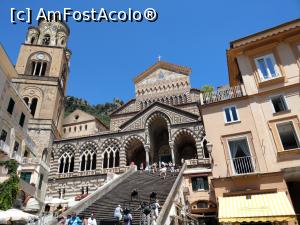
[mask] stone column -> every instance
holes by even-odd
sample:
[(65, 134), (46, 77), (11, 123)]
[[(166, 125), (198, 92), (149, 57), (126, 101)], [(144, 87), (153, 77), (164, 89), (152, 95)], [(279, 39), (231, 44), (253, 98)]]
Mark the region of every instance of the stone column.
[(196, 146), (198, 159), (203, 159), (204, 157), (203, 148), (201, 142), (202, 141), (197, 140), (196, 142)]
[(126, 161), (126, 155), (125, 148), (123, 145), (120, 149), (120, 167), (125, 167), (127, 162), (126, 163), (127, 159)]
[(170, 150), (171, 151), (172, 163), (175, 164), (175, 160), (174, 147), (174, 143), (173, 142), (169, 142)]
[(146, 158), (146, 167), (150, 166), (149, 165), (149, 159), (150, 147), (148, 146), (143, 147), (145, 148)]

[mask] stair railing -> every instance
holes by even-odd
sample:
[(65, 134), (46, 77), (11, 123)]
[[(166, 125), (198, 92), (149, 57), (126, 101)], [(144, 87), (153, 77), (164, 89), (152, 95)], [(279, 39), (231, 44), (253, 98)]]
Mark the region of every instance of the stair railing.
[(183, 173), (186, 168), (186, 163), (184, 163), (180, 171), (166, 200), (162, 208), (156, 221), (157, 224), (160, 225), (164, 225), (169, 215), (171, 208), (173, 204), (173, 201), (177, 193), (182, 182), (183, 177)]
[(85, 198), (80, 201), (75, 205), (64, 212), (62, 214), (64, 215), (68, 215), (74, 212), (78, 214), (79, 213), (84, 210), (100, 198), (105, 195), (117, 186), (123, 181), (131, 175), (137, 170), (136, 167), (132, 167), (126, 172), (121, 175), (110, 182), (106, 183), (97, 189), (96, 191), (89, 195)]

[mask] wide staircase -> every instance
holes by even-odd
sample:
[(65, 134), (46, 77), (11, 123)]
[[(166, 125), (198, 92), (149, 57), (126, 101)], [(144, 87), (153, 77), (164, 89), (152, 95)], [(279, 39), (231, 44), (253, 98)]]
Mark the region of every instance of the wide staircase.
[[(140, 211), (136, 209), (138, 209), (141, 201), (148, 202), (149, 204), (150, 198), (150, 192), (156, 192), (159, 203), (162, 207), (175, 181), (177, 176), (172, 176), (169, 172), (164, 180), (161, 178), (158, 173), (154, 174), (150, 174), (149, 172), (141, 171), (137, 171), (128, 177), (121, 183), (104, 196), (98, 199), (92, 204), (80, 213), (78, 214), (82, 216), (89, 217), (91, 213), (94, 213), (98, 224), (103, 225), (111, 225), (115, 224), (113, 216), (114, 210), (119, 204), (124, 208), (130, 208), (133, 216), (133, 225), (138, 225), (140, 221), (141, 215)], [(137, 189), (139, 197), (139, 199), (131, 201), (131, 193), (133, 189)]]

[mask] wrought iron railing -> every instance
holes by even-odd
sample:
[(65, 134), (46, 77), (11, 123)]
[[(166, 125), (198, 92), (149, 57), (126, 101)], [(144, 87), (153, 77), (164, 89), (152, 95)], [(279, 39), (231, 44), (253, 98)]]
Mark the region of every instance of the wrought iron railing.
[(213, 103), (227, 100), (244, 96), (246, 95), (244, 89), (242, 85), (238, 85), (238, 86), (229, 87), (225, 89), (221, 89), (214, 92), (202, 93), (201, 96), (201, 103), (202, 105), (209, 104)]
[(233, 158), (228, 160), (230, 165), (232, 169), (233, 175), (248, 174), (257, 172), (256, 161), (255, 157), (251, 156), (247, 156), (245, 157), (241, 157)]

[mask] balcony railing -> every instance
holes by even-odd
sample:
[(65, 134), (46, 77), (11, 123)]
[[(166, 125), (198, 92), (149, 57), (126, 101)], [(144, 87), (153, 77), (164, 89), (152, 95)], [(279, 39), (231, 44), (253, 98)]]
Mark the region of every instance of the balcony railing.
[(205, 93), (201, 94), (201, 103), (202, 105), (209, 104), (213, 103), (227, 100), (244, 96), (246, 95), (243, 85), (239, 85), (237, 86), (229, 87), (225, 89), (218, 90), (214, 92), (209, 93)]
[(185, 160), (185, 162), (187, 166), (187, 167), (191, 168), (190, 167), (207, 166), (211, 164), (211, 159), (209, 158), (204, 158), (202, 159), (193, 159)]
[(20, 155), (15, 151), (13, 151), (11, 158), (15, 160), (19, 163), (21, 164), (22, 163), (22, 159), (21, 155)]
[(49, 166), (42, 160), (41, 159), (33, 158), (23, 157), (22, 160), (22, 164), (24, 165), (29, 164), (38, 165), (38, 164), (45, 168), (48, 172), (50, 170)]
[(10, 155), (10, 148), (8, 144), (7, 144), (2, 140), (0, 140), (0, 151), (4, 152), (6, 155)]
[(233, 175), (248, 174), (257, 172), (256, 164), (256, 160), (255, 157), (249, 156), (245, 156), (247, 157), (239, 157), (228, 160), (233, 172)]

